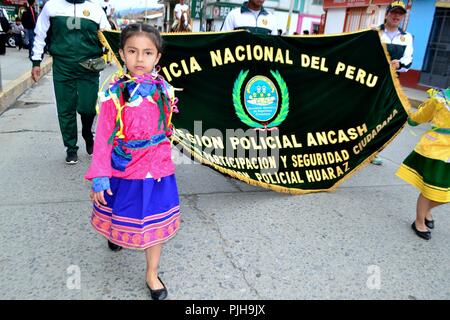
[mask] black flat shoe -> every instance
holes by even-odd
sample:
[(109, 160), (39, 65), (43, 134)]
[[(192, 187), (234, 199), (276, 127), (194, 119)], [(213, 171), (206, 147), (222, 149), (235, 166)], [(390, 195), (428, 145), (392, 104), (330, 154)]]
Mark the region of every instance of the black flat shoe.
[(108, 245), (109, 249), (116, 252), (116, 251), (120, 251), (123, 247), (115, 244), (111, 242), (108, 239)]
[(429, 231), (425, 231), (425, 232), (417, 230), (415, 223), (414, 221), (411, 226), (414, 231), (416, 234), (418, 236), (426, 240), (430, 240), (431, 238), (431, 232)]
[(433, 229), (434, 227), (434, 220), (427, 220), (425, 217), (425, 224), (429, 229)]
[(150, 288), (150, 287), (147, 281), (146, 280), (146, 284), (149, 290), (150, 290), (151, 298), (154, 300), (163, 300), (167, 298), (168, 294), (167, 288), (166, 287), (160, 278), (158, 277), (159, 280), (163, 286), (163, 288), (154, 290)]

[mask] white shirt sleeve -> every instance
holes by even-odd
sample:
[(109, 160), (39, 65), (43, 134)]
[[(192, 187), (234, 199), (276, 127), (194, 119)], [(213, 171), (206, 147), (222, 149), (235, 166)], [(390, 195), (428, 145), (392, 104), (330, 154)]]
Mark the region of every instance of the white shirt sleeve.
[(50, 19), (48, 9), (49, 6), (44, 6), (41, 12), (38, 17), (34, 31), (35, 33), (35, 37), (33, 47), (31, 60), (36, 61), (42, 61), (44, 50), (46, 44), (45, 40), (47, 36), (47, 33), (50, 27)]
[(404, 72), (408, 71), (412, 63), (413, 59), (413, 38), (411, 34), (407, 34), (407, 44), (402, 58), (398, 61), (403, 65), (405, 66), (397, 70), (399, 72)]
[(221, 29), (221, 31), (231, 31), (235, 29), (235, 24), (234, 9), (233, 10), (229, 12), (225, 19), (225, 20)]

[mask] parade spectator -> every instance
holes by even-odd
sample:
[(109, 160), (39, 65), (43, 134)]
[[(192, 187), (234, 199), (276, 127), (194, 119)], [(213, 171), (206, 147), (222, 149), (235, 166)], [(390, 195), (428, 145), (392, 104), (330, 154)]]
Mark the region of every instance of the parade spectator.
[(147, 263), (146, 282), (152, 299), (161, 300), (167, 298), (167, 289), (158, 275), (158, 267), (163, 243), (170, 239), (177, 233), (180, 223), (179, 199), (175, 175), (175, 167), (171, 157), (171, 144), (168, 137), (171, 133), (170, 115), (175, 105), (174, 89), (154, 70), (161, 56), (162, 39), (158, 30), (146, 24), (130, 24), (122, 31), (121, 36), (119, 53), (127, 68), (128, 73), (110, 84), (103, 96), (95, 139), (93, 159), (85, 178), (93, 181), (91, 197), (94, 203), (91, 222), (94, 228), (108, 239), (109, 248), (114, 251), (124, 248), (145, 250)]
[(174, 21), (172, 25), (172, 29), (176, 28), (180, 22), (181, 17), (184, 12), (185, 12), (189, 15), (190, 14), (189, 7), (188, 5), (184, 3), (184, 0), (180, 0), (180, 2), (175, 5), (174, 12)]
[(18, 48), (19, 52), (23, 47), (23, 38), (25, 34), (25, 30), (21, 22), (21, 19), (18, 17), (16, 17), (15, 22), (12, 26), (12, 32), (14, 36), (15, 43)]
[(425, 133), (410, 155), (406, 158), (397, 172), (398, 176), (407, 182), (418, 188), (421, 192), (417, 200), (416, 215), (416, 220), (412, 223), (412, 228), (417, 235), (422, 238), (427, 240), (431, 239), (431, 233), (427, 228), (431, 229), (435, 226), (431, 210), (440, 205), (450, 202), (450, 87), (445, 90), (429, 89), (430, 98), (423, 103), (419, 108), (417, 112), (409, 114), (408, 123), (413, 126), (427, 122), (431, 122), (433, 128)]
[(275, 16), (266, 10), (263, 6), (265, 0), (249, 0), (248, 2), (244, 2), (241, 7), (231, 10), (224, 21), (221, 30), (224, 31), (229, 31), (239, 29), (244, 29), (254, 33), (270, 34), (274, 35), (278, 34), (276, 23)]
[(77, 128), (77, 112), (81, 115), (82, 135), (86, 144), (86, 152), (92, 155), (93, 142), (92, 125), (96, 115), (96, 105), (99, 83), (99, 73), (106, 65), (102, 56), (102, 47), (98, 38), (98, 29), (111, 29), (106, 16), (99, 5), (90, 1), (78, 0), (49, 0), (45, 5), (37, 20), (35, 31), (35, 38), (32, 55), (33, 66), (32, 71), (32, 77), (35, 82), (39, 80), (41, 73), (40, 64), (42, 59), (47, 36), (50, 31), (49, 51), (53, 58), (53, 81), (56, 99), (59, 123), (66, 152), (66, 164), (74, 164), (78, 163)]
[[(411, 34), (401, 29), (400, 25), (406, 14), (406, 5), (401, 1), (393, 1), (387, 8), (385, 19), (385, 23), (379, 26), (381, 41), (386, 44), (389, 55), (391, 60), (391, 64), (398, 73), (403, 72), (407, 72), (412, 64), (413, 54), (413, 38)], [(382, 165), (382, 160), (377, 157), (370, 162), (375, 165)]]
[(35, 35), (34, 30), (36, 26), (37, 16), (37, 14), (34, 7), (35, 3), (35, 0), (27, 0), (27, 5), (25, 10), (22, 15), (22, 23), (25, 30), (25, 37), (28, 43), (29, 57), (31, 61), (31, 59), (33, 46), (34, 44), (34, 39)]
[(184, 3), (184, 0), (180, 0), (179, 3), (176, 4), (174, 10), (174, 19), (176, 20), (180, 20), (181, 16), (183, 12), (187, 12), (189, 11), (189, 7), (188, 5)]

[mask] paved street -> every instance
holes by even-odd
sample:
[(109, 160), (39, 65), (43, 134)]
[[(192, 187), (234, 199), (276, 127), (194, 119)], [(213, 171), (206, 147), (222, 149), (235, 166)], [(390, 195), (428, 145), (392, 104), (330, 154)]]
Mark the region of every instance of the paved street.
[[(193, 164), (175, 152), (183, 221), (179, 234), (164, 246), (160, 269), (162, 278), (168, 287), (170, 299), (450, 299), (450, 218), (448, 205), (434, 210), (436, 225), (429, 242), (418, 238), (411, 229), (418, 192), (394, 175), (396, 169), (413, 147), (426, 127), (412, 128), (407, 127), (381, 155), (384, 160), (384, 166), (368, 165), (349, 179), (333, 193), (319, 193), (297, 196), (278, 193), (255, 187), (225, 177), (204, 166)], [(0, 299), (150, 299), (144, 280), (145, 262), (144, 252), (125, 250), (111, 253), (104, 239), (95, 232), (89, 223), (91, 204), (88, 198), (89, 185), (82, 180), (90, 160), (85, 153), (80, 131), (80, 163), (74, 166), (67, 166), (64, 161), (65, 153), (57, 122), (51, 73), (21, 96), (14, 106), (0, 116), (0, 218), (2, 222), (0, 226)], [(72, 281), (79, 273), (81, 282)]]
[(2, 88), (5, 89), (11, 81), (17, 79), (21, 75), (26, 72), (31, 72), (31, 63), (28, 59), (28, 49), (23, 49), (19, 51), (18, 49), (14, 48), (7, 47), (5, 55), (0, 56), (0, 92)]

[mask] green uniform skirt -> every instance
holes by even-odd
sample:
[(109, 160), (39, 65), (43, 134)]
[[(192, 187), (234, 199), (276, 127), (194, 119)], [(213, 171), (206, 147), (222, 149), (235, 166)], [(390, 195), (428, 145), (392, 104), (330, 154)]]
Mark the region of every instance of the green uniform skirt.
[(436, 202), (446, 203), (450, 202), (450, 163), (425, 157), (413, 151), (404, 161), (396, 173), (397, 176), (409, 183), (418, 188), (425, 197)]

